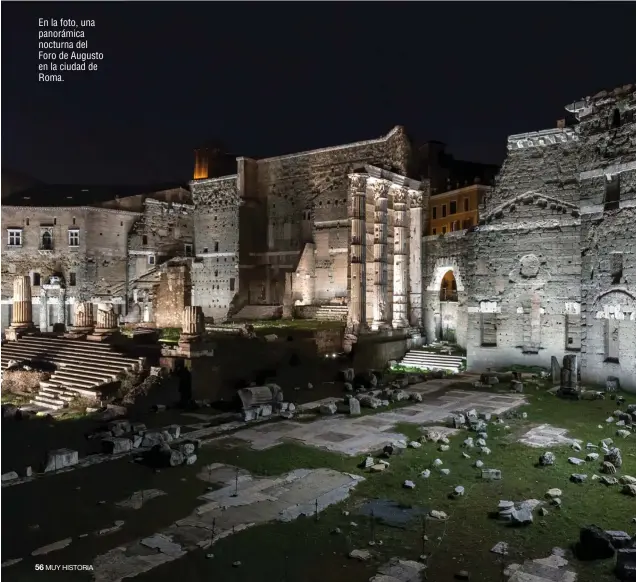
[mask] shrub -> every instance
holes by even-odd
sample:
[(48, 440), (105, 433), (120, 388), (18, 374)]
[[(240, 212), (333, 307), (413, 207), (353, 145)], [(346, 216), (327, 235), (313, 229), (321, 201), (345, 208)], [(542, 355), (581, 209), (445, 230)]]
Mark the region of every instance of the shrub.
[(40, 381), (46, 381), (52, 375), (48, 372), (33, 370), (7, 370), (3, 372), (2, 381), (2, 387), (4, 392), (9, 392), (17, 394), (30, 394), (38, 391), (40, 387)]

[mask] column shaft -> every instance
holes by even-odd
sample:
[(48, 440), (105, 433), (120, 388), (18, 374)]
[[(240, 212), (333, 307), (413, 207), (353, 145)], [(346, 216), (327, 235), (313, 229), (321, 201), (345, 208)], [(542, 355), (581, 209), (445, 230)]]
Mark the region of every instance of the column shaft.
[(407, 200), (407, 190), (403, 188), (394, 188), (394, 260), (393, 283), (393, 319), (392, 324), (394, 328), (404, 328), (408, 326), (407, 312), (408, 306), (408, 263), (409, 259), (408, 246)]
[(410, 230), (409, 253), (409, 322), (412, 327), (421, 328), (423, 324), (422, 299), (422, 264), (423, 258), (422, 253), (423, 249), (422, 240), (423, 231), (422, 200), (422, 192), (416, 191), (410, 191)]
[(389, 184), (374, 180), (373, 189), (375, 197), (374, 220), (374, 275), (373, 316), (372, 329), (377, 330), (389, 326), (388, 317), (388, 246), (387, 242), (388, 236), (388, 198)]
[(348, 321), (348, 327), (355, 331), (366, 325), (366, 216), (366, 176), (355, 174), (350, 176), (351, 185), (350, 194), (350, 207), (349, 205), (351, 223), (350, 232), (350, 291)]
[(11, 327), (16, 328), (28, 328), (33, 327), (32, 316), (32, 303), (30, 278), (27, 274), (26, 276), (15, 277), (13, 288), (13, 302)]

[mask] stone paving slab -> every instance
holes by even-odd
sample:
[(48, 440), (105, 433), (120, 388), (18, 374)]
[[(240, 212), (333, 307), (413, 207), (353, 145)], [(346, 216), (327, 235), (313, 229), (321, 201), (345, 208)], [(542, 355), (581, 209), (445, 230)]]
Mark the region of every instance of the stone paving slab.
[(581, 443), (581, 440), (566, 437), (567, 429), (558, 428), (545, 424), (533, 428), (519, 438), (519, 442), (528, 446), (536, 448), (548, 448), (558, 446), (570, 446), (575, 443)]
[(567, 569), (568, 561), (561, 556), (553, 554), (547, 558), (526, 561), (523, 565), (517, 564), (511, 564), (504, 573), (510, 577), (508, 582), (575, 582), (577, 578), (576, 573), (571, 570)]
[[(272, 478), (254, 478), (250, 476), (241, 483), (238, 496), (234, 497), (235, 489), (233, 479), (229, 477), (236, 472), (235, 468), (217, 464), (209, 468), (210, 479), (218, 482), (224, 478), (225, 487), (201, 496), (206, 503), (191, 514), (152, 536), (116, 547), (93, 559), (93, 573), (95, 582), (120, 582), (178, 558), (193, 550), (209, 547), (216, 541), (257, 524), (275, 520), (282, 521), (291, 521), (302, 515), (313, 515), (318, 501), (318, 512), (346, 498), (351, 490), (365, 478), (328, 469), (307, 470), (299, 469), (284, 476)], [(148, 545), (155, 547), (154, 553), (149, 553)]]
[(390, 431), (398, 422), (418, 425), (436, 423), (444, 423), (452, 410), (464, 410), (474, 408), (480, 412), (504, 411), (525, 403), (524, 397), (516, 395), (504, 396), (507, 405), (491, 404), (496, 395), (480, 392), (454, 390), (439, 398), (386, 412), (382, 412), (366, 417), (331, 416), (327, 418), (321, 418), (311, 423), (301, 423), (286, 421), (264, 426), (258, 426), (235, 433), (232, 438), (247, 441), (254, 450), (264, 450), (290, 440), (318, 448), (353, 456), (375, 451), (395, 440), (406, 439), (404, 435)]

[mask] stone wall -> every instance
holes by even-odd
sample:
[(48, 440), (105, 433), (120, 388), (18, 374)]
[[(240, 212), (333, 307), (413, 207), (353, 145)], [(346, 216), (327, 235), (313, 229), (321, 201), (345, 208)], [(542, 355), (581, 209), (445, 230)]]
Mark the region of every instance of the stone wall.
[[(467, 335), (467, 320), (466, 316), (468, 301), (467, 285), (471, 272), (467, 259), (468, 248), (473, 238), (473, 232), (457, 231), (441, 236), (426, 236), (423, 240), (423, 300), (424, 326), (427, 342), (446, 339), (454, 333), (458, 345), (466, 349)], [(458, 302), (450, 304), (440, 300), (440, 295), (442, 280), (448, 271), (452, 271), (457, 285)]]
[[(582, 225), (582, 316), (584, 321), (581, 374), (584, 381), (604, 384), (608, 376), (618, 377), (623, 388), (636, 392), (636, 262), (633, 255), (636, 250), (636, 131), (636, 94), (633, 90), (620, 93), (603, 93), (583, 104), (579, 104), (580, 130), (583, 146), (580, 155), (580, 180)], [(603, 204), (612, 199), (611, 193), (617, 194), (616, 203)]]
[(153, 301), (153, 311), (157, 328), (181, 328), (184, 308), (191, 305), (191, 296), (192, 298), (190, 271), (187, 265), (167, 265), (161, 275), (160, 283), (155, 290)]
[(192, 297), (193, 303), (202, 307), (205, 316), (213, 318), (216, 322), (225, 320), (240, 290), (239, 255), (239, 218), (240, 200), (238, 196), (236, 175), (223, 178), (193, 181), (191, 185), (194, 208), (194, 240), (197, 260), (192, 266)]

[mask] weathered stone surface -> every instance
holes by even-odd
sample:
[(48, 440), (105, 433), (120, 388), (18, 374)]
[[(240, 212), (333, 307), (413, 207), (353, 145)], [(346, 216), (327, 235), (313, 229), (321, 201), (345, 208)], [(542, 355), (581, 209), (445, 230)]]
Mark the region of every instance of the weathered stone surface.
[(74, 466), (78, 463), (79, 459), (77, 451), (69, 449), (57, 449), (48, 453), (44, 468), (44, 472), (54, 471)]

